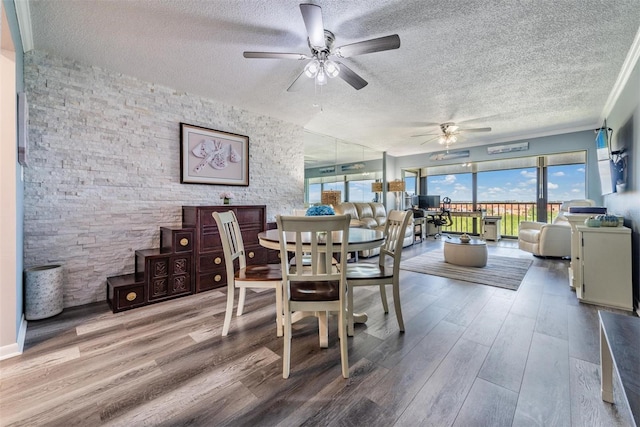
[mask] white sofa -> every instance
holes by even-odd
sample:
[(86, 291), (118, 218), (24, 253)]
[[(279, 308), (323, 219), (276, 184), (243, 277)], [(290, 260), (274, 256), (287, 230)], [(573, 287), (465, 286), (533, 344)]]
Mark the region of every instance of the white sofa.
[(571, 229), (570, 224), (563, 214), (570, 212), (569, 211), (570, 206), (595, 206), (595, 201), (588, 199), (581, 200), (572, 200), (562, 203), (559, 214), (551, 224), (538, 222), (526, 221), (521, 222), (519, 226), (518, 243), (520, 249), (531, 253), (536, 256), (549, 257), (571, 257)]
[[(351, 227), (355, 227), (373, 229), (384, 231), (387, 218), (387, 213), (385, 207), (382, 203), (350, 202), (345, 202), (334, 206), (335, 214), (350, 214), (352, 218), (351, 223)], [(405, 232), (405, 236), (403, 242), (403, 248), (414, 243), (413, 218)], [(374, 249), (359, 251), (359, 256), (366, 257), (374, 256), (379, 254), (379, 248)]]

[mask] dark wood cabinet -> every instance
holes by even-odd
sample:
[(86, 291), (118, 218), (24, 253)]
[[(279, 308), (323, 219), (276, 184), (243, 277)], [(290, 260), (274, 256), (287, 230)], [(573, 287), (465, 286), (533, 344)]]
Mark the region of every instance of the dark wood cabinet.
[(191, 277), (192, 265), (192, 259), (191, 254), (185, 253), (176, 254), (172, 253), (167, 254), (162, 252), (161, 249), (136, 250), (136, 275), (144, 277), (145, 283), (147, 290), (147, 301), (152, 302), (160, 300), (193, 293)]
[(213, 217), (213, 212), (225, 212), (230, 210), (234, 211), (239, 223), (246, 253), (247, 264), (265, 264), (270, 259), (271, 251), (259, 245), (258, 234), (266, 229), (266, 205), (218, 205), (216, 206), (183, 206), (183, 228), (192, 228), (194, 232), (194, 260), (195, 292), (201, 292), (227, 285), (227, 280), (223, 252), (219, 233)]
[(135, 250), (135, 273), (111, 277), (107, 277), (107, 301), (114, 313), (194, 293), (225, 286), (227, 282), (223, 251), (219, 233), (212, 212), (234, 211), (238, 219), (245, 247), (247, 264), (279, 263), (279, 253), (259, 246), (258, 233), (266, 229), (266, 206), (262, 205), (232, 206), (226, 205), (219, 206), (182, 206), (183, 218), (182, 227), (160, 227), (160, 248)]

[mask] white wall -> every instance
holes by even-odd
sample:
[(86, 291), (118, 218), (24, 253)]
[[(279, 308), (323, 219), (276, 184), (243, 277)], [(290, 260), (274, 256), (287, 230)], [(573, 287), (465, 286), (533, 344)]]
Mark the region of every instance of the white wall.
[[(230, 190), (236, 194), (235, 204), (266, 204), (268, 220), (274, 220), (275, 215), (303, 205), (304, 196), (304, 153), (302, 128), (207, 99), (102, 69), (73, 62), (40, 52), (31, 52), (25, 55), (25, 83), (30, 105), (30, 166), (25, 169), (24, 224), (25, 268), (40, 264), (61, 263), (64, 267), (65, 280), (64, 307), (105, 300), (106, 277), (134, 272), (134, 250), (159, 246), (159, 227), (180, 225), (182, 205), (221, 204), (219, 193)], [(250, 140), (250, 187), (180, 184), (180, 122), (248, 136)]]
[[(640, 314), (640, 62), (636, 60), (628, 79), (616, 102), (610, 112), (606, 112), (607, 126), (613, 129), (612, 150), (619, 150), (624, 147), (628, 154), (629, 181), (625, 192), (612, 194), (605, 196), (605, 203), (609, 211), (617, 212), (625, 217), (625, 225), (631, 228), (633, 232), (632, 239), (632, 249), (634, 293), (636, 308)], [(636, 46), (636, 56), (640, 50), (640, 46)]]
[(13, 9), (7, 11), (5, 3), (0, 3), (2, 17), (0, 24), (0, 44), (2, 48), (0, 54), (0, 207), (0, 222), (5, 232), (0, 242), (0, 310), (0, 359), (21, 353), (26, 329), (26, 323), (22, 315), (22, 253), (21, 249), (22, 237), (20, 198), (21, 192), (20, 172), (17, 159), (16, 93), (22, 82), (17, 80), (16, 46), (12, 37), (9, 19), (16, 18)]

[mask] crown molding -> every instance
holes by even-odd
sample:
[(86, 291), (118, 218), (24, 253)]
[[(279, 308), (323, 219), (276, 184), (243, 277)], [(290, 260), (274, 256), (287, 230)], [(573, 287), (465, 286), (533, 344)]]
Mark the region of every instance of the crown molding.
[(614, 106), (627, 83), (632, 72), (640, 57), (640, 28), (639, 28), (616, 81), (601, 114), (600, 123), (603, 123), (604, 121), (611, 112)]
[(34, 47), (32, 26), (30, 9), (28, 0), (14, 0), (14, 1), (22, 43), (23, 51), (25, 53), (31, 51)]

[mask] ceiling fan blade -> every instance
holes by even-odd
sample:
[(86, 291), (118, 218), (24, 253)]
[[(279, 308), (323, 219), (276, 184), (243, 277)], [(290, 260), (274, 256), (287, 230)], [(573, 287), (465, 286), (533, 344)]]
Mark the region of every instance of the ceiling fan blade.
[(441, 135), (441, 133), (427, 133), (425, 134), (413, 135), (410, 137), (421, 137), (428, 136)]
[(324, 29), (321, 7), (313, 4), (300, 4), (300, 8), (307, 32), (310, 44), (319, 50), (326, 48), (325, 42)]
[(291, 59), (300, 60), (309, 59), (308, 55), (297, 53), (288, 53), (266, 52), (256, 52), (246, 51), (242, 54), (246, 58), (258, 58), (263, 59), (261, 58), (272, 59)]
[(337, 61), (333, 61), (339, 66), (340, 70), (338, 76), (357, 90), (359, 90), (366, 86), (369, 83), (345, 65)]
[(462, 129), (458, 129), (459, 132), (466, 132), (464, 133), (471, 132), (489, 132), (493, 129), (490, 127), (486, 127), (484, 128), (476, 128)]
[(423, 145), (430, 142), (434, 141), (440, 138), (440, 136), (436, 136), (421, 143), (421, 145)]
[(288, 92), (292, 92), (300, 90), (303, 86), (304, 82), (311, 79), (307, 78), (304, 73), (304, 69), (293, 82), (289, 87), (287, 90)]
[(339, 47), (335, 50), (335, 54), (340, 57), (345, 58), (352, 56), (395, 49), (400, 48), (400, 40), (399, 35), (395, 34), (393, 35), (377, 38), (351, 44)]

